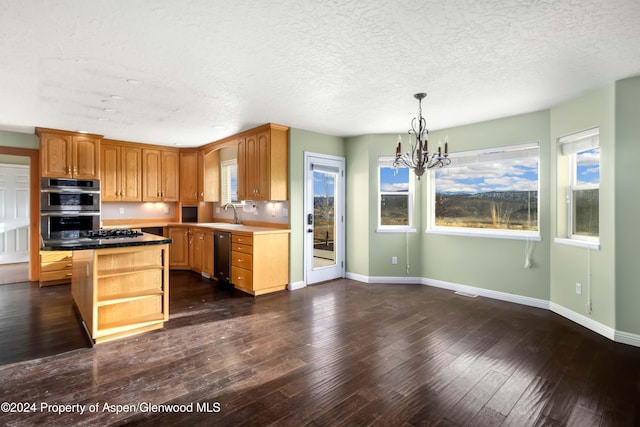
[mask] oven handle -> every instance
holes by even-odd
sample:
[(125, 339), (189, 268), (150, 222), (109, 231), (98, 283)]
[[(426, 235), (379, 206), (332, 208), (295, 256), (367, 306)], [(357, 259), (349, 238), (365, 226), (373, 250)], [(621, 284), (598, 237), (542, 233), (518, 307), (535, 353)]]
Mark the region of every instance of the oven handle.
[(81, 194), (99, 194), (102, 192), (99, 190), (89, 190), (77, 188), (70, 187), (68, 188), (41, 188), (41, 193), (58, 193), (62, 194), (66, 193)]
[(101, 212), (97, 211), (65, 211), (51, 212), (47, 212), (41, 211), (41, 216), (57, 217), (80, 216), (99, 216)]

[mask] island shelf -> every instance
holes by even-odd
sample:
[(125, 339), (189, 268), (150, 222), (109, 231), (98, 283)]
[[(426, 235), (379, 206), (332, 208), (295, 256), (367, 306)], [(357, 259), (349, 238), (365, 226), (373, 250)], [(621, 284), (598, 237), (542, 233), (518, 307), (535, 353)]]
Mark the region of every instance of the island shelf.
[(72, 296), (87, 332), (94, 343), (99, 343), (156, 329), (160, 329), (169, 318), (169, 243), (160, 244), (79, 250), (73, 252)]

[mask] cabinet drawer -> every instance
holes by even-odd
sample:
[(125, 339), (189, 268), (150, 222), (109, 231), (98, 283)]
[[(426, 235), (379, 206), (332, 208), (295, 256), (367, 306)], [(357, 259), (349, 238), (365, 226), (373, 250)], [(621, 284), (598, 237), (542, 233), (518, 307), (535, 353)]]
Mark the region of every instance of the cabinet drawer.
[(231, 283), (241, 288), (252, 290), (252, 271), (237, 267), (232, 266), (232, 272)]
[(56, 271), (67, 270), (71, 273), (72, 267), (72, 260), (64, 260), (66, 261), (45, 262), (41, 263), (41, 272), (52, 272)]
[(252, 270), (252, 254), (233, 251), (232, 254), (232, 266), (243, 268), (248, 270)]
[(72, 251), (40, 251), (40, 258), (42, 265), (53, 262), (60, 261), (65, 261), (72, 262)]
[(232, 251), (237, 252), (252, 254), (253, 248), (253, 247), (248, 245), (236, 243), (232, 243)]
[(232, 235), (232, 243), (236, 243), (244, 245), (253, 245), (252, 240), (253, 240), (252, 236), (233, 234)]
[(40, 273), (40, 282), (56, 281), (65, 280), (71, 281), (72, 272), (69, 268), (69, 270), (63, 270), (43, 272)]

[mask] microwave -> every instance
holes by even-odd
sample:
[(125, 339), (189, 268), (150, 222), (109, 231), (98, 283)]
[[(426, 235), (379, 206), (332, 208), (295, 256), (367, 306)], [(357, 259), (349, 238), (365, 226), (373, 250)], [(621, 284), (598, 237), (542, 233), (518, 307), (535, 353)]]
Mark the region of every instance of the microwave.
[(100, 212), (100, 180), (85, 180), (54, 178), (41, 178), (41, 191), (40, 200), (41, 212), (56, 212), (79, 211)]

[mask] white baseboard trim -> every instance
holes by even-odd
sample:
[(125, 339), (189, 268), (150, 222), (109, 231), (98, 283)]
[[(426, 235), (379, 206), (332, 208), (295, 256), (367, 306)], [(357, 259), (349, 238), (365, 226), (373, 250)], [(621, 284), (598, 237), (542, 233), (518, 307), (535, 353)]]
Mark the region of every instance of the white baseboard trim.
[(345, 274), (345, 278), (357, 281), (366, 283), (370, 283), (369, 281), (369, 277), (367, 276), (361, 275), (359, 274), (346, 272)]
[(287, 288), (290, 292), (291, 291), (302, 289), (306, 287), (306, 283), (303, 281), (299, 281), (297, 282), (293, 282), (288, 284)]
[(565, 307), (553, 302), (550, 302), (550, 311), (551, 311), (603, 336), (615, 341), (616, 331), (612, 328), (581, 314), (575, 312)]
[(352, 273), (346, 273), (346, 278), (366, 283), (379, 284), (422, 284), (422, 279), (417, 277), (397, 277), (375, 276), (366, 276), (358, 274)]
[(563, 317), (588, 329), (613, 341), (638, 347), (640, 347), (640, 335), (617, 330), (571, 310), (556, 303), (541, 299), (485, 289), (433, 279), (425, 278), (387, 277), (382, 276), (374, 277), (351, 273), (346, 273), (346, 277), (350, 279), (366, 283), (373, 283), (380, 284), (384, 283), (399, 284), (411, 284), (420, 283), (424, 285), (436, 287), (453, 291), (460, 291), (485, 297), (543, 309), (549, 310)]
[(425, 285), (446, 289), (454, 291), (459, 291), (474, 294), (485, 297), (500, 300), (543, 309), (549, 309), (549, 302), (545, 300), (508, 293), (469, 286), (433, 279), (423, 278), (421, 282)]
[(640, 347), (640, 335), (621, 331), (615, 331), (614, 337), (614, 341), (633, 346)]

